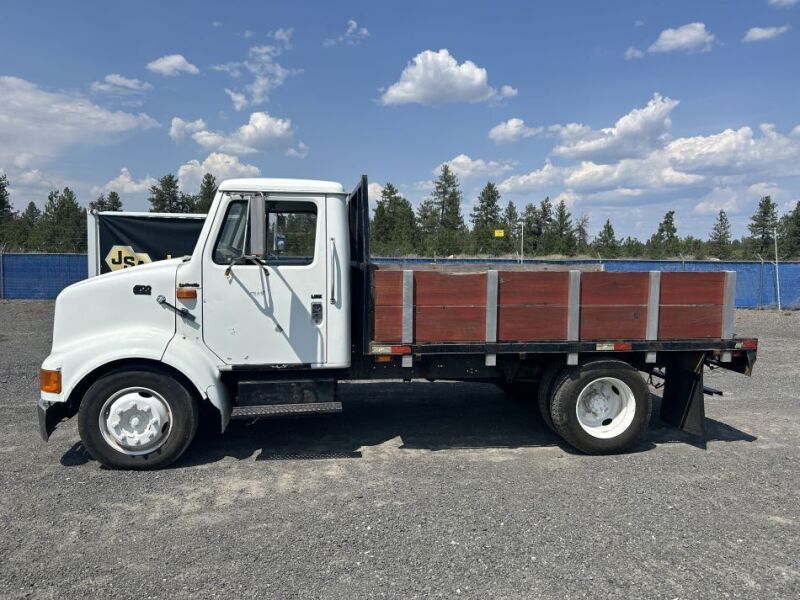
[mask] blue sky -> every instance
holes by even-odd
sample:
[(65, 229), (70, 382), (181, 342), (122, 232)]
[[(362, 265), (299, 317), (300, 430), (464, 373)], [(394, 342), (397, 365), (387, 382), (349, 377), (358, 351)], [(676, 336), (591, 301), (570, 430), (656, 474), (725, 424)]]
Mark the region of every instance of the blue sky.
[(146, 188), (165, 172), (177, 173), (185, 190), (193, 193), (206, 169), (221, 178), (252, 175), (333, 179), (350, 186), (365, 172), (377, 186), (391, 180), (415, 205), (428, 194), (435, 169), (449, 161), (463, 182), (465, 217), (480, 188), (490, 179), (499, 185), (504, 199), (521, 204), (548, 196), (568, 201), (573, 215), (589, 214), (593, 232), (610, 216), (618, 234), (649, 237), (666, 210), (675, 209), (680, 234), (706, 236), (720, 207), (728, 211), (736, 234), (741, 235), (760, 195), (771, 193), (785, 211), (800, 198), (800, 0), (629, 2), (405, 2), (3, 2), (4, 33), (0, 40), (0, 167), (10, 178), (15, 206), (44, 201), (48, 189), (71, 185), (84, 203), (108, 188), (119, 191), (128, 210), (146, 209)]

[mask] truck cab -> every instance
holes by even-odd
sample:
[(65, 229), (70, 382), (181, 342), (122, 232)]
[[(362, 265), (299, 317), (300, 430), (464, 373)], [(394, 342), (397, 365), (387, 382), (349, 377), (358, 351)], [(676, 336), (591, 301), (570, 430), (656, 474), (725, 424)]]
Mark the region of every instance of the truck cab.
[[(179, 452), (196, 427), (198, 402), (209, 402), (218, 412), (224, 429), (234, 408), (229, 386), (223, 379), (245, 373), (281, 373), (348, 369), (351, 363), (350, 247), (348, 202), (352, 195), (336, 182), (290, 179), (233, 179), (221, 183), (192, 255), (107, 274), (69, 286), (56, 300), (53, 346), (42, 367), (42, 388), (39, 410), (42, 435), (46, 440), (59, 420), (80, 410), (79, 421), (87, 448), (102, 461), (119, 466), (161, 465), (160, 456)], [(322, 405), (331, 405), (330, 386), (306, 385), (305, 394), (321, 394)], [(176, 413), (185, 413), (184, 439), (175, 447)], [(100, 403), (90, 417), (81, 417), (89, 405)], [(176, 391), (182, 400), (171, 406)], [(98, 392), (105, 400), (93, 402)], [(102, 387), (109, 380), (120, 384)]]

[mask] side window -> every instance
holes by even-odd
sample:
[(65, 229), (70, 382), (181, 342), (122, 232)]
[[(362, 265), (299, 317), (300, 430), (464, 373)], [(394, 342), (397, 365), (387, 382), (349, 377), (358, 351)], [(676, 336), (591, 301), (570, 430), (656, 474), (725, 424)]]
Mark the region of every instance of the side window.
[(231, 202), (228, 206), (224, 221), (215, 246), (213, 256), (214, 262), (218, 264), (229, 264), (231, 260), (235, 259), (242, 255), (244, 250), (247, 236), (247, 202), (238, 200)]
[(267, 201), (266, 205), (267, 225), (267, 232), (266, 239), (267, 253), (264, 258), (270, 264), (307, 265), (313, 263), (316, 243), (317, 217), (317, 207), (313, 202)]

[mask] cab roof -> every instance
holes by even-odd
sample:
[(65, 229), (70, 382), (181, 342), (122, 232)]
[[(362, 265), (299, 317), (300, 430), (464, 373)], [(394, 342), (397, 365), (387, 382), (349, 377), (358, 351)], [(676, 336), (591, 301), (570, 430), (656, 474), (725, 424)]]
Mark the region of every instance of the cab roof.
[(272, 192), (341, 194), (345, 193), (343, 186), (338, 182), (304, 179), (262, 178), (244, 178), (240, 179), (229, 179), (222, 182), (219, 186), (219, 191), (240, 192)]

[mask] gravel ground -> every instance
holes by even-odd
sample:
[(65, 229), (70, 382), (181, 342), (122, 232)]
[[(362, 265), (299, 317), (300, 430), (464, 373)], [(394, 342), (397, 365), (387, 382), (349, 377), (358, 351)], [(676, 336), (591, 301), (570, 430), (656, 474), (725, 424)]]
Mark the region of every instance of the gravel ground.
[(342, 385), (345, 413), (331, 417), (233, 423), (224, 436), (196, 441), (175, 467), (159, 472), (121, 472), (102, 469), (81, 449), (75, 420), (62, 424), (47, 445), (39, 440), (35, 412), (38, 366), (49, 349), (53, 305), (48, 302), (1, 302), (0, 307), (0, 515), (0, 597), (106, 597), (413, 598), (417, 597), (514, 598), (797, 598), (800, 594), (800, 410), (797, 348), (800, 343), (800, 314), (738, 311), (737, 332), (761, 337), (759, 360), (753, 378), (717, 371), (706, 380), (727, 395), (707, 399), (709, 436), (705, 444), (653, 420), (646, 442), (634, 454), (589, 458), (569, 451), (538, 421), (533, 408), (513, 401), (493, 386), (440, 383)]

